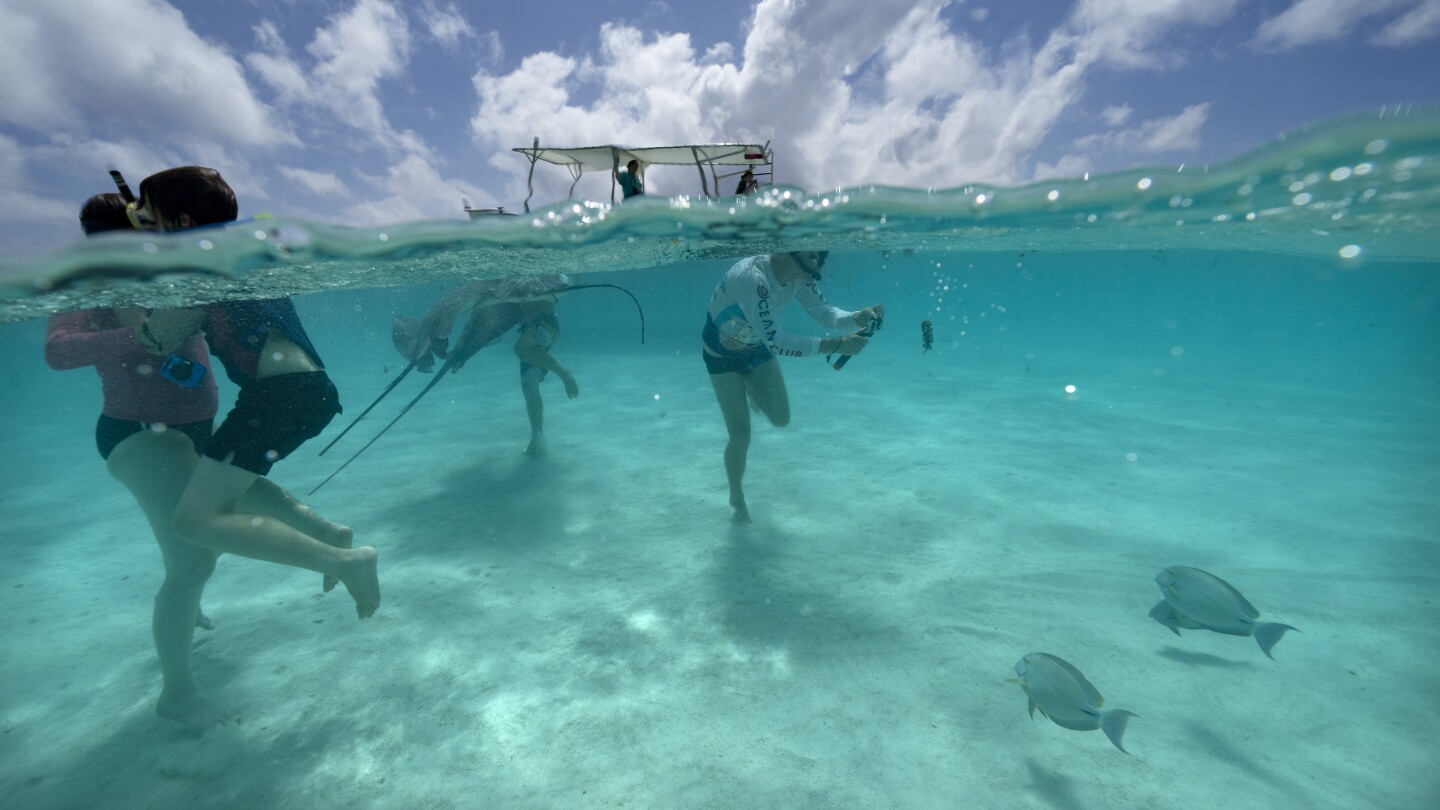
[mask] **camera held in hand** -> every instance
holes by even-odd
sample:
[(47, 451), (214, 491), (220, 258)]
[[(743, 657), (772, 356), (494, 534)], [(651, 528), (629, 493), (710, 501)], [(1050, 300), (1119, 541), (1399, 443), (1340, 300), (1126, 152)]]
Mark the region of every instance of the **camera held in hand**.
[[(857, 333), (861, 337), (869, 338), (879, 331), (883, 324), (883, 317), (875, 316), (866, 327)], [(841, 355), (833, 364), (833, 368), (838, 371), (844, 367), (851, 357), (851, 355)]]

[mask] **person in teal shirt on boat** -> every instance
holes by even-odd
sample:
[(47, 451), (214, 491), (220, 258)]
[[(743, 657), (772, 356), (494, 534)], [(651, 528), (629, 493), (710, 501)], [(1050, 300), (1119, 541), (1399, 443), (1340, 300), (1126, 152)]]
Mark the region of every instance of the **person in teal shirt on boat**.
[(623, 199), (628, 199), (633, 196), (645, 194), (643, 177), (638, 159), (633, 159), (628, 162), (624, 173), (616, 172), (616, 178), (623, 193)]

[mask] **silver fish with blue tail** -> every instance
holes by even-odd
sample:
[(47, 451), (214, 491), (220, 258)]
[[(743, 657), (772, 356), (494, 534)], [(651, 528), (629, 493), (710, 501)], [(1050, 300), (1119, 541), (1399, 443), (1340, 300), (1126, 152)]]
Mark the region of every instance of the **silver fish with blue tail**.
[(1150, 610), (1150, 616), (1179, 636), (1181, 629), (1204, 629), (1219, 633), (1240, 636), (1253, 636), (1264, 653), (1273, 659), (1271, 651), (1287, 631), (1298, 629), (1285, 624), (1256, 621), (1261, 614), (1239, 591), (1220, 578), (1202, 570), (1184, 566), (1172, 566), (1161, 571), (1156, 577), (1163, 599)]
[(1008, 682), (1020, 685), (1027, 695), (1029, 715), (1032, 719), (1036, 709), (1059, 726), (1074, 730), (1102, 729), (1116, 748), (1128, 754), (1121, 743), (1130, 718), (1136, 716), (1131, 712), (1119, 709), (1103, 710), (1104, 699), (1095, 687), (1072, 665), (1056, 656), (1038, 651), (1024, 655), (1014, 667), (1018, 678)]

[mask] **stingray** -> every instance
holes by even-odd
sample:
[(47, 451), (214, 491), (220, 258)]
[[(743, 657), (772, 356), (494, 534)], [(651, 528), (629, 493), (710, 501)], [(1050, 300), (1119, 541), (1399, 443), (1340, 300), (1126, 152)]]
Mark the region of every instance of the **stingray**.
[[(518, 325), (523, 317), (522, 302), (582, 289), (613, 288), (622, 291), (634, 301), (640, 320), (640, 343), (645, 341), (643, 310), (634, 295), (622, 287), (610, 284), (569, 284), (568, 278), (563, 275), (523, 277), (473, 282), (451, 290), (436, 301), (420, 320), (398, 315), (392, 323), (392, 339), (398, 351), (410, 362), (357, 417), (319, 453), (324, 454), (349, 432), (414, 370), (429, 374), (437, 358), (445, 361), (427, 384), (383, 429), (308, 494), (314, 494), (353, 462), (392, 427), (448, 374), (461, 368), (468, 359)], [(449, 344), (449, 335), (456, 320), (467, 311), (471, 314), (454, 346)]]

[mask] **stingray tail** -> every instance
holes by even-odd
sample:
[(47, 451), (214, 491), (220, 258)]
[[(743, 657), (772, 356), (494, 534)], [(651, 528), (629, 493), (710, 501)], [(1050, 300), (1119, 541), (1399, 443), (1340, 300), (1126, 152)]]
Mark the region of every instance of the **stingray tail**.
[(1300, 632), (1297, 628), (1288, 625), (1277, 623), (1257, 623), (1254, 628), (1253, 634), (1262, 651), (1269, 657), (1273, 659), (1271, 652), (1272, 648), (1281, 640), (1287, 631), (1293, 630)]
[(602, 288), (613, 288), (619, 290), (629, 296), (636, 305), (640, 321), (640, 341), (643, 345), (645, 341), (645, 325), (643, 313), (643, 309), (638, 300), (630, 291), (618, 285), (610, 284), (581, 284), (560, 288), (555, 292), (567, 292), (572, 290)]
[(1131, 717), (1137, 717), (1134, 713), (1124, 710), (1117, 709), (1102, 712), (1100, 716), (1100, 727), (1115, 747), (1128, 755), (1121, 742)]

